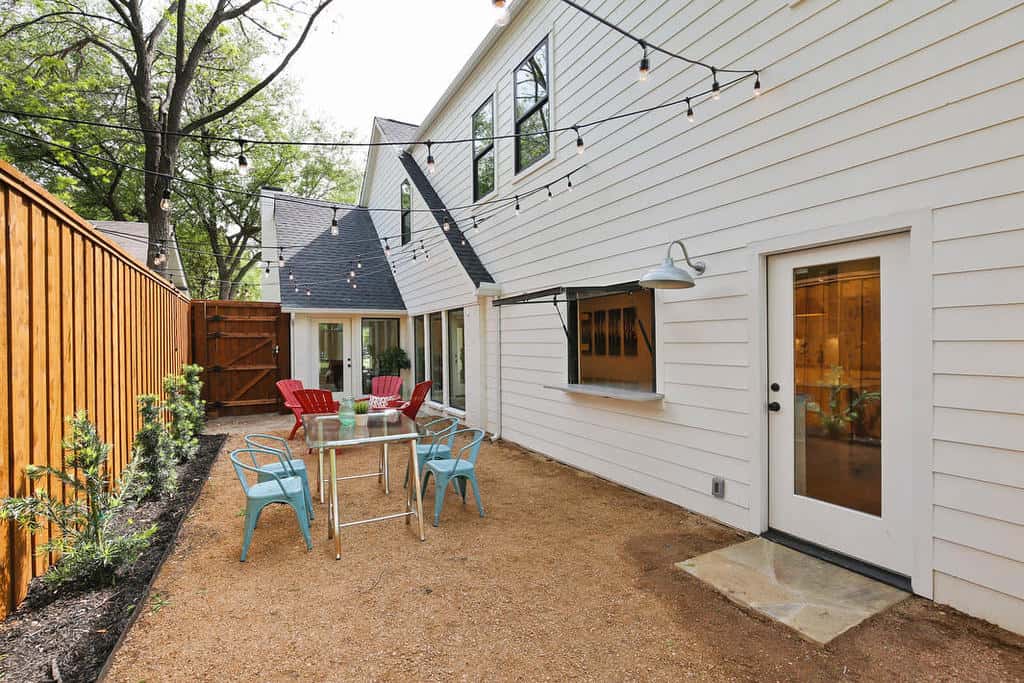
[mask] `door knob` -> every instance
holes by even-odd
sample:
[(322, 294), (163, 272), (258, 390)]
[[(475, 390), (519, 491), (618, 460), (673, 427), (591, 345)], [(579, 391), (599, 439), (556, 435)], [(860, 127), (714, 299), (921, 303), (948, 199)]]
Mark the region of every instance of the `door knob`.
[(768, 402), (767, 408), (769, 411), (776, 412), (780, 411), (781, 407), (780, 403), (776, 401)]

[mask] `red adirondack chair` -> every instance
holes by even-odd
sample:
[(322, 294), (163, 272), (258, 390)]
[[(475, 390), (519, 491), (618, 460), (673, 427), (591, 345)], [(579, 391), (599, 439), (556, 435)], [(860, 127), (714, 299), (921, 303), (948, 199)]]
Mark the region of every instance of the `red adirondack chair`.
[(339, 402), (333, 399), (331, 391), (316, 389), (302, 389), (294, 392), (295, 397), (301, 408), (302, 414), (325, 414), (338, 412), (339, 406)]
[[(403, 381), (401, 377), (395, 376), (378, 376), (371, 379), (371, 395), (378, 397), (400, 396)], [(370, 396), (365, 396), (355, 400), (368, 400)]]
[(285, 407), (291, 410), (295, 418), (295, 423), (289, 435), (289, 440), (293, 439), (297, 431), (302, 425), (302, 409), (294, 395), (297, 390), (302, 390), (303, 386), (301, 381), (292, 379), (277, 381), (276, 386), (283, 399)]
[(411, 398), (408, 402), (398, 401), (393, 402), (388, 407), (400, 409), (408, 418), (415, 420), (419, 410), (428, 395), (432, 385), (432, 381), (426, 380), (415, 385)]

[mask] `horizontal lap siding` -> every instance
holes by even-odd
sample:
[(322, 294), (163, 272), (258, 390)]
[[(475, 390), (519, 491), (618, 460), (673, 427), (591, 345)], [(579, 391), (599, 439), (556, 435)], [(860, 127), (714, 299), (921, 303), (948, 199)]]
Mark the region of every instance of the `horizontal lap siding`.
[[(140, 392), (161, 393), (160, 378), (188, 361), (186, 299), (132, 259), (50, 195), (4, 162), (0, 162), (0, 297), (7, 315), (0, 316), (0, 443), (3, 454), (0, 495), (26, 495), (42, 487), (59, 499), (67, 493), (53, 476), (29, 483), (23, 469), (28, 463), (62, 467), (64, 455), (59, 441), (66, 432), (65, 417), (85, 408), (103, 440), (112, 445), (109, 463), (112, 479), (120, 475), (129, 460), (131, 441), (138, 423), (132, 399)], [(25, 597), (30, 579), (43, 573), (55, 558), (35, 553), (55, 530), (47, 529), (33, 538), (6, 523), (0, 531), (4, 540), (0, 549), (0, 613), (6, 613)], [(160, 307), (138, 316), (139, 297), (148, 290)], [(151, 373), (140, 375), (139, 366), (153, 367)]]
[(1024, 631), (1024, 398), (1024, 328), (1020, 325), (1024, 295), (1024, 192), (953, 206), (935, 211), (933, 256), (935, 365), (934, 390), (934, 508), (935, 599), (970, 611), (1009, 628)]
[[(749, 80), (723, 93), (720, 102), (696, 102), (698, 123), (690, 125), (678, 107), (585, 129), (586, 155), (576, 156), (571, 132), (555, 135), (552, 158), (518, 180), (513, 173), (513, 141), (497, 141), (497, 197), (526, 192), (580, 166), (571, 196), (560, 182), (550, 203), (544, 195), (524, 200), (522, 216), (505, 210), (483, 227), (473, 246), (506, 295), (563, 285), (603, 285), (635, 279), (663, 257), (666, 243), (684, 237), (690, 252), (708, 261), (708, 271), (691, 291), (657, 293), (658, 380), (665, 402), (652, 405), (573, 397), (543, 386), (566, 382), (567, 346), (553, 305), (503, 307), (499, 349), (497, 311), (488, 320), (488, 425), (510, 439), (574, 465), (745, 528), (756, 524), (748, 501), (761, 454), (753, 452), (754, 326), (748, 245), (755, 241), (937, 206), (933, 249), (936, 596), (991, 618), (1020, 629), (1007, 615), (1022, 598), (1007, 591), (1007, 576), (1024, 584), (1020, 555), (1004, 549), (1019, 541), (1018, 520), (1001, 509), (1020, 500), (1024, 380), (1024, 201), (1019, 194), (1024, 173), (1024, 79), (1023, 6), (1020, 2), (804, 2), (793, 8), (775, 0), (696, 2), (602, 0), (587, 7), (672, 49), (726, 66), (762, 66), (765, 95), (753, 100)], [(556, 0), (530, 0), (423, 134), (435, 139), (467, 136), (471, 112), (494, 91), (499, 135), (512, 132), (512, 69), (546, 33), (552, 35), (552, 126), (564, 126), (672, 100), (708, 85), (707, 71), (654, 56), (650, 82), (636, 84), (637, 46)], [(471, 203), (471, 166), (464, 146), (437, 148), (436, 188), (449, 206)], [(726, 499), (711, 498), (709, 480), (715, 473), (727, 477)], [(972, 548), (970, 538), (985, 533), (984, 547)], [(966, 569), (972, 552), (979, 553), (977, 571)]]

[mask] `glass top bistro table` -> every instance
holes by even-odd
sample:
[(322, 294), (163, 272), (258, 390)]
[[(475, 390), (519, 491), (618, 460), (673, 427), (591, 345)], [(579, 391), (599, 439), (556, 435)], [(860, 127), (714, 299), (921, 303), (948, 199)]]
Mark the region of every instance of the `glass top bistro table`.
[[(416, 516), (420, 541), (425, 540), (423, 520), (422, 501), (416, 452), (416, 441), (420, 434), (416, 422), (400, 412), (391, 410), (367, 414), (366, 423), (347, 428), (343, 427), (337, 414), (303, 414), (303, 420), (306, 444), (309, 448), (318, 450), (322, 464), (325, 451), (329, 454), (330, 484), (328, 531), (328, 539), (334, 538), (336, 560), (341, 558), (340, 528), (403, 517), (410, 524), (410, 516)], [(387, 449), (390, 444), (404, 443), (408, 444), (410, 484), (407, 488), (406, 502), (404, 511), (371, 518), (341, 522), (339, 512), (338, 481), (343, 480), (384, 475), (385, 492), (389, 493), (387, 479)], [(385, 450), (381, 471), (338, 477), (337, 472), (337, 450), (344, 448), (380, 443)], [(318, 476), (322, 490), (323, 476), (322, 471)]]

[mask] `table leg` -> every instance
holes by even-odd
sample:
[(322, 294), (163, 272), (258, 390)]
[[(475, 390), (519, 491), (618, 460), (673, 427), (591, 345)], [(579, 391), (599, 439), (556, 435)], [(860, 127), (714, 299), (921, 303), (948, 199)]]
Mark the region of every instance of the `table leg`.
[[(412, 505), (413, 495), (411, 481), (410, 485), (406, 486), (406, 513), (410, 512), (412, 509)], [(411, 449), (410, 458), (411, 458), (407, 464), (407, 474), (412, 472), (413, 462), (416, 457), (415, 453), (416, 451), (415, 447), (416, 441), (412, 441), (413, 446)], [(405, 516), (405, 522), (408, 526), (411, 523), (409, 514)]]
[(410, 459), (410, 464), (412, 475), (410, 483), (410, 488), (415, 488), (416, 508), (416, 515), (418, 523), (419, 536), (421, 541), (425, 541), (423, 516), (422, 495), (420, 476), (418, 465), (418, 459), (416, 453), (416, 441), (414, 440), (409, 442)]
[(317, 449), (318, 451), (318, 469), (317, 473), (318, 477), (318, 492), (321, 505), (325, 502), (324, 480), (323, 476), (324, 462), (324, 450), (322, 447)]
[(331, 500), (331, 504), (333, 509), (333, 518), (331, 523), (333, 527), (336, 556), (336, 560), (340, 560), (341, 550), (339, 520), (340, 513), (338, 501), (337, 478), (336, 449), (331, 448), (330, 453)]
[(383, 445), (383, 475), (385, 494), (390, 495), (389, 480), (389, 447), (387, 441)]

